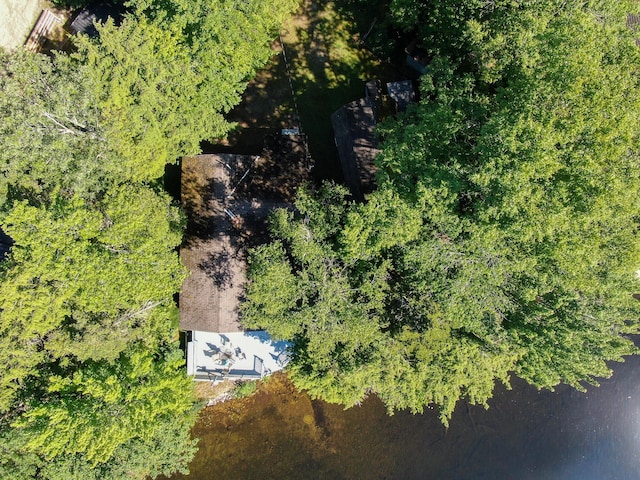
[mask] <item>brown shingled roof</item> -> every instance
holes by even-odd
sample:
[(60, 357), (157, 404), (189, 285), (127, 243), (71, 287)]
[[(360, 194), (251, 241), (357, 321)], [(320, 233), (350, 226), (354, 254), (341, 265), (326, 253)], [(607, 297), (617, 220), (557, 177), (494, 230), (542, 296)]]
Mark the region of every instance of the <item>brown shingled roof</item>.
[(242, 331), (239, 319), (239, 309), (244, 293), (246, 278), (246, 261), (248, 249), (266, 239), (266, 221), (269, 213), (273, 208), (290, 206), (280, 198), (259, 199), (252, 196), (269, 193), (266, 183), (278, 184), (281, 178), (274, 175), (270, 181), (264, 174), (264, 157), (230, 154), (216, 154), (182, 158), (181, 201), (188, 218), (187, 230), (180, 254), (183, 263), (191, 273), (183, 284), (180, 296), (180, 329), (187, 331), (203, 331), (225, 333)]

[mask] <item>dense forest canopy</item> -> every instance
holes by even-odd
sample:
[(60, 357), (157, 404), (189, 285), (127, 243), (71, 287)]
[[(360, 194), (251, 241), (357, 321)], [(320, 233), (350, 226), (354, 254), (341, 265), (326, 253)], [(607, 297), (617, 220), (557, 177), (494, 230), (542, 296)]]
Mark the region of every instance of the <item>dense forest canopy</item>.
[[(430, 64), (420, 80), (421, 101), (380, 125), (379, 188), (363, 203), (353, 203), (344, 187), (329, 185), (300, 191), (295, 211), (277, 210), (270, 220), (274, 241), (253, 251), (244, 323), (293, 342), (292, 379), (314, 396), (353, 406), (373, 391), (392, 409), (437, 407), (445, 423), (461, 398), (486, 405), (497, 380), (507, 384), (512, 373), (539, 387), (549, 389), (562, 382), (579, 388), (611, 373), (607, 362), (637, 351), (628, 334), (639, 333), (637, 293), (640, 245), (637, 233), (640, 214), (638, 155), (640, 52), (626, 15), (640, 11), (637, 1), (465, 0), (391, 0), (387, 5), (393, 27), (417, 36)], [(200, 141), (222, 137), (231, 127), (224, 116), (238, 101), (247, 81), (270, 55), (270, 42), (282, 20), (296, 7), (296, 1), (130, 0), (123, 23), (99, 26), (99, 39), (79, 38), (73, 55), (38, 56), (22, 51), (0, 54), (0, 226), (15, 242), (0, 273), (0, 479), (139, 479), (185, 470), (197, 446), (189, 435), (195, 412), (192, 390), (177, 343), (177, 311), (172, 299), (185, 274), (176, 254), (185, 218), (161, 186), (164, 166), (182, 155), (197, 153)]]
[(184, 217), (161, 184), (165, 165), (184, 155), (198, 153), (200, 140), (219, 138), (231, 128), (223, 116), (238, 102), (247, 82), (271, 54), (270, 43), (283, 19), (296, 7), (296, 2), (244, 1), (126, 1), (129, 12), (118, 27), (111, 21), (99, 27), (100, 38), (78, 37), (74, 54), (35, 55), (25, 51), (0, 52), (0, 226), (14, 241), (8, 257), (0, 264), (0, 358), (4, 366), (0, 374), (0, 479), (138, 479), (185, 470), (196, 449), (190, 434), (196, 411), (191, 380), (186, 376), (182, 354), (178, 347), (177, 312), (173, 299), (186, 273), (175, 251), (181, 240)]
[(627, 335), (639, 332), (639, 304), (631, 295), (638, 292), (640, 192), (639, 146), (640, 55), (635, 32), (627, 24), (627, 14), (639, 11), (637, 2), (510, 0), (487, 2), (478, 0), (430, 2), (395, 0), (388, 6), (398, 27), (417, 34), (430, 61), (420, 81), (421, 101), (378, 127), (383, 149), (379, 159), (379, 188), (362, 204), (351, 204), (342, 188), (326, 186), (318, 192), (301, 191), (296, 213), (278, 211), (270, 224), (275, 241), (253, 252), (245, 325), (264, 327), (277, 337), (293, 339), (294, 353), (291, 371), (294, 382), (315, 396), (352, 406), (374, 391), (391, 409), (437, 407), (446, 423), (460, 398), (487, 405), (497, 379), (508, 385), (512, 373), (543, 389), (563, 382), (578, 388), (612, 374), (607, 362), (638, 351)]

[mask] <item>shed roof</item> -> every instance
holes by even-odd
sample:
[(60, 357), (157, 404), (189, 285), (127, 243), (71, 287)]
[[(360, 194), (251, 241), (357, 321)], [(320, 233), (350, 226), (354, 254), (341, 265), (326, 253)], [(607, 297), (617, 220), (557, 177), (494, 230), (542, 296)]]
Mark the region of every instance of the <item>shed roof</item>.
[(268, 213), (273, 208), (287, 205), (282, 202), (260, 200), (251, 197), (251, 189), (238, 187), (249, 182), (249, 173), (258, 161), (259, 157), (243, 155), (217, 154), (182, 158), (181, 200), (188, 219), (187, 231), (180, 254), (183, 263), (190, 272), (183, 284), (180, 295), (180, 326), (181, 330), (227, 333), (243, 331), (239, 321), (239, 309), (244, 293), (246, 278), (246, 263), (247, 249), (265, 233)]
[(123, 6), (117, 2), (109, 1), (104, 1), (87, 7), (79, 11), (70, 25), (71, 31), (75, 34), (85, 34), (92, 38), (98, 36), (98, 31), (95, 26), (96, 23), (105, 23), (109, 18), (113, 18), (116, 24), (119, 25), (124, 14), (125, 10)]
[(376, 168), (374, 163), (375, 157), (379, 151), (377, 147), (377, 141), (375, 135), (375, 116), (372, 108), (366, 99), (359, 99), (343, 106), (331, 115), (334, 133), (344, 179), (349, 187), (354, 198), (360, 200), (364, 199), (364, 194), (369, 193), (374, 189)]
[(406, 110), (408, 105), (415, 99), (415, 92), (412, 80), (406, 80), (402, 81), (391, 82), (386, 84), (389, 96), (393, 99), (396, 104), (396, 108), (397, 112), (402, 112)]
[(12, 239), (2, 231), (0, 227), (0, 261), (4, 260), (10, 249), (13, 243)]

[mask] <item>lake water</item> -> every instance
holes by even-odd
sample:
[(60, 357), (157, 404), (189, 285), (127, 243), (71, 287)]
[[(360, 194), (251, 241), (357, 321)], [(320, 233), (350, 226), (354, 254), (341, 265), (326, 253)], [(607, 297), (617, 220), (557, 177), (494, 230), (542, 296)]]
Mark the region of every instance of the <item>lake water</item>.
[(415, 416), (403, 411), (389, 417), (380, 401), (373, 396), (361, 406), (345, 410), (338, 406), (310, 400), (308, 396), (295, 390), (283, 376), (275, 376), (252, 398), (229, 402), (204, 409), (193, 433), (200, 438), (200, 450), (193, 462), (190, 476), (175, 475), (174, 479), (188, 478), (197, 480), (220, 479), (457, 479), (572, 480), (640, 480), (640, 357), (633, 357), (621, 364), (616, 364), (614, 376), (601, 382), (601, 388), (590, 387), (585, 394), (564, 386), (553, 392), (537, 390), (516, 379), (510, 392), (498, 386), (488, 410), (460, 402), (447, 430), (440, 424), (434, 411)]

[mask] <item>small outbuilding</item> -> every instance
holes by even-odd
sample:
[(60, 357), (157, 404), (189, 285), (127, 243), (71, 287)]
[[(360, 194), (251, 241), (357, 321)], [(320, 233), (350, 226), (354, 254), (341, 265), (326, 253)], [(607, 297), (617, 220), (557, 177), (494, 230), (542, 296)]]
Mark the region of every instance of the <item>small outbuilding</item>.
[(402, 81), (391, 82), (386, 84), (388, 94), (395, 103), (396, 107), (396, 113), (402, 112), (406, 111), (408, 105), (415, 100), (415, 92), (412, 80), (404, 80)]
[(344, 180), (354, 198), (359, 201), (364, 200), (364, 195), (373, 191), (375, 187), (375, 179), (376, 169), (374, 161), (379, 151), (375, 131), (376, 120), (371, 102), (366, 97), (349, 103), (339, 108), (331, 117), (334, 133), (335, 142), (339, 157)]
[(124, 8), (120, 3), (111, 1), (104, 1), (85, 7), (76, 13), (69, 27), (72, 34), (84, 34), (95, 39), (99, 34), (95, 25), (98, 23), (105, 23), (110, 18), (114, 19), (115, 23), (119, 25), (125, 12)]

